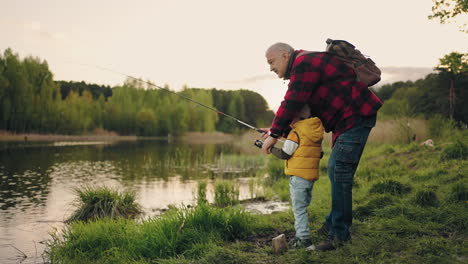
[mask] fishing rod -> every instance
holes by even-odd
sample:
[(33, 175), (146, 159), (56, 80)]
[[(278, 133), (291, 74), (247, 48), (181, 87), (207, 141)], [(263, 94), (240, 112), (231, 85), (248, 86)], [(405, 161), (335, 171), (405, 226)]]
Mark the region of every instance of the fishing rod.
[(84, 66), (99, 68), (99, 69), (111, 72), (117, 74), (125, 76), (128, 78), (134, 79), (134, 80), (142, 82), (154, 87), (161, 89), (174, 94), (182, 98), (183, 98), (208, 109), (217, 113), (220, 115), (230, 118), (243, 125), (260, 133), (267, 133), (269, 132), (258, 128), (257, 128), (230, 115), (220, 111), (217, 109), (204, 104), (194, 100), (191, 98), (175, 92), (170, 90), (170, 89), (156, 85), (148, 81), (145, 81), (141, 79), (136, 78), (130, 75), (116, 71), (111, 69), (96, 65), (79, 63), (74, 62), (70, 62), (70, 63), (77, 64)]

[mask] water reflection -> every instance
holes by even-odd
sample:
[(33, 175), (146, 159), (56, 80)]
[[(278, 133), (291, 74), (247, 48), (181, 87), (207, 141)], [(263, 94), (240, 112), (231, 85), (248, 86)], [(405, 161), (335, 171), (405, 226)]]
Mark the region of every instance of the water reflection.
[(17, 148), (13, 149), (7, 149), (0, 152), (0, 210), (6, 210), (21, 204), (21, 209), (24, 210), (33, 205), (39, 206), (43, 205), (47, 196), (50, 182), (50, 177), (45, 171), (55, 162), (49, 158), (50, 153), (41, 148), (31, 153), (27, 148)]
[[(112, 144), (42, 143), (0, 143), (0, 263), (18, 263), (18, 252), (13, 246), (24, 252), (29, 257), (23, 263), (36, 263), (40, 261), (40, 254), (45, 246), (39, 242), (48, 238), (48, 232), (53, 228), (61, 228), (63, 221), (74, 211), (73, 202), (76, 196), (73, 190), (84, 185), (118, 187), (119, 189), (134, 190), (137, 194), (137, 200), (143, 207), (148, 216), (159, 214), (160, 209), (172, 204), (176, 205), (193, 203), (196, 198), (195, 194), (198, 180), (208, 179), (208, 200), (213, 200), (213, 183), (217, 178), (236, 179), (240, 184), (240, 199), (252, 198), (250, 179), (258, 174), (264, 163), (263, 157), (241, 155), (241, 151), (232, 145), (220, 144), (169, 144), (165, 141), (137, 141)], [(34, 256), (39, 257), (35, 262)]]

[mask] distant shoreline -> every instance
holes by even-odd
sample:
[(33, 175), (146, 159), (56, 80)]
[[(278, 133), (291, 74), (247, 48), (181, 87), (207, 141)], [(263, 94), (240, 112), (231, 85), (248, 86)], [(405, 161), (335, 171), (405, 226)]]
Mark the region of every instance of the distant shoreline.
[(44, 142), (67, 141), (95, 141), (100, 142), (123, 141), (152, 140), (166, 140), (170, 141), (175, 140), (179, 140), (186, 141), (190, 143), (219, 143), (228, 142), (233, 140), (233, 135), (221, 133), (222, 132), (189, 132), (181, 136), (176, 138), (170, 135), (166, 136), (153, 137), (130, 135), (123, 136), (113, 132), (109, 132), (96, 134), (78, 135), (47, 134), (25, 133), (13, 133), (5, 131), (0, 131), (0, 142)]
[(48, 134), (20, 134), (4, 133), (0, 133), (0, 141), (9, 142), (42, 142), (65, 141), (135, 141), (140, 138), (133, 135), (129, 136), (111, 135), (113, 134), (105, 135), (70, 135)]

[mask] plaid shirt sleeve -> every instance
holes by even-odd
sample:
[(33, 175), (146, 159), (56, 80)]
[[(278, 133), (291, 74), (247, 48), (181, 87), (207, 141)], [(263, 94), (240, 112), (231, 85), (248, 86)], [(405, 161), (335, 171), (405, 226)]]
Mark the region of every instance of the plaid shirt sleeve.
[(282, 136), (286, 136), (287, 132), (289, 132), (289, 126), (295, 116), (302, 108), (306, 104), (312, 93), (318, 86), (321, 78), (322, 71), (320, 66), (323, 64), (321, 56), (314, 57), (304, 56), (300, 56), (295, 60), (291, 69), (291, 76), (287, 91), (281, 104), (277, 111), (270, 130), (271, 134)]

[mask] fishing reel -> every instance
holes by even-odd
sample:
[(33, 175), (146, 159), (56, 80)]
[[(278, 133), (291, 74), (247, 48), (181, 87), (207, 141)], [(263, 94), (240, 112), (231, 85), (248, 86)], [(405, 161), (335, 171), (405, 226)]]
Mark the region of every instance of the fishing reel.
[(259, 148), (262, 148), (263, 144), (263, 142), (259, 140), (256, 140), (254, 143), (255, 146)]

